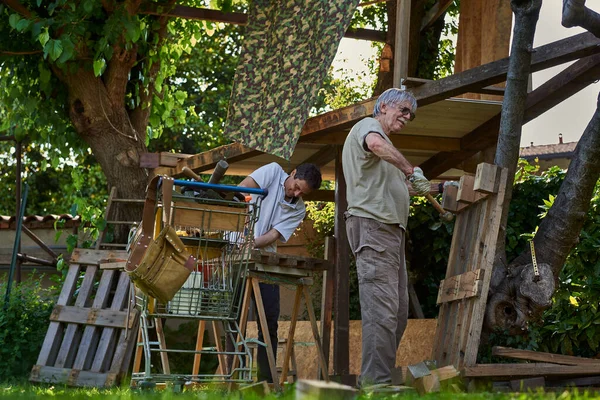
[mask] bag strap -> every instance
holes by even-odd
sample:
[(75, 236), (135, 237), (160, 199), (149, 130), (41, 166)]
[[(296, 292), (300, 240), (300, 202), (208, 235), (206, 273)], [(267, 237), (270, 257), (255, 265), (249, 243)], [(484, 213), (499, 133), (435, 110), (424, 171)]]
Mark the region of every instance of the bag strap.
[[(148, 246), (151, 242), (154, 234), (155, 216), (155, 209), (159, 182), (162, 180), (163, 221), (166, 226), (170, 224), (172, 205), (172, 194), (174, 183), (173, 178), (157, 175), (150, 182), (147, 187), (142, 219), (141, 229), (141, 233), (138, 237), (137, 242), (132, 247), (132, 252), (128, 258), (126, 266), (126, 270), (133, 271), (141, 262)], [(194, 270), (196, 261), (194, 257), (190, 256), (186, 261), (184, 266), (191, 271)]]
[[(126, 270), (133, 271), (139, 264), (142, 260), (148, 246), (152, 240), (154, 231), (155, 220), (154, 216), (156, 203), (158, 185), (162, 177), (163, 179), (163, 202), (165, 202), (165, 186), (169, 186), (169, 184), (165, 185), (164, 182), (169, 180), (164, 177), (157, 175), (150, 182), (147, 187), (142, 217), (141, 232), (137, 237), (136, 243), (133, 244), (131, 253), (128, 258), (126, 266)], [(170, 217), (170, 209), (172, 194), (173, 180), (170, 178), (170, 189), (168, 192), (168, 211), (168, 217)]]

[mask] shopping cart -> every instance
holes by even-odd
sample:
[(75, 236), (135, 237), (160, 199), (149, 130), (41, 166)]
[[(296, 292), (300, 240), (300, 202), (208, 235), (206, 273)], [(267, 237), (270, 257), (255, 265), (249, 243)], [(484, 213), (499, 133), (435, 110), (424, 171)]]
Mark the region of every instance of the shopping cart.
[[(251, 382), (252, 356), (237, 322), (241, 305), (241, 294), (245, 281), (255, 222), (258, 218), (261, 200), (268, 192), (259, 189), (174, 180), (174, 187), (182, 190), (174, 190), (170, 207), (171, 224), (176, 230), (187, 249), (197, 260), (196, 267), (172, 300), (164, 304), (138, 290), (135, 291), (135, 306), (140, 310), (140, 332), (138, 344), (144, 359), (143, 371), (133, 371), (132, 376), (132, 386), (147, 387), (170, 383), (179, 387), (186, 382)], [(195, 348), (183, 349), (169, 346), (162, 325), (172, 320), (199, 320), (198, 333)], [(194, 363), (189, 373), (170, 373), (169, 356), (174, 353), (194, 354)], [(216, 355), (219, 362), (219, 370), (201, 374), (199, 368), (201, 355)], [(216, 342), (214, 347), (203, 347), (204, 323), (212, 322)], [(161, 191), (157, 190), (158, 196), (155, 216), (156, 232), (162, 228), (162, 209), (170, 205), (162, 203)], [(223, 335), (233, 343), (237, 343), (234, 350), (226, 351), (221, 339)], [(242, 366), (228, 372), (232, 357), (238, 357), (236, 364)], [(255, 195), (247, 200), (242, 196), (232, 196), (240, 192)]]

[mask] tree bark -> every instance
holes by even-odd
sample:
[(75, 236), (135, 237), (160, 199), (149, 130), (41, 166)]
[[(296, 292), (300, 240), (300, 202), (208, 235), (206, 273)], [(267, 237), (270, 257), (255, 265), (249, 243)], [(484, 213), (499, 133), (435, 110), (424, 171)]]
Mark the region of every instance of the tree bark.
[[(514, 291), (506, 289), (507, 294), (499, 287), (505, 283), (507, 272), (505, 245), (506, 227), (510, 202), (512, 197), (513, 180), (516, 170), (519, 156), (520, 144), (527, 94), (528, 78), (530, 73), (531, 53), (533, 46), (533, 40), (541, 6), (541, 0), (511, 0), (511, 7), (515, 16), (515, 22), (507, 77), (507, 81), (500, 123), (500, 130), (495, 159), (495, 164), (508, 169), (509, 178), (505, 190), (505, 201), (502, 214), (489, 297), (486, 322), (489, 327), (496, 327), (500, 322), (496, 310), (507, 311), (507, 307), (503, 308), (507, 300), (506, 295), (515, 295)], [(515, 315), (506, 312), (506, 321)], [(515, 305), (515, 311), (520, 309)]]
[[(532, 253), (530, 248), (523, 252), (507, 266), (503, 257), (505, 253), (505, 233), (502, 232), (498, 241), (498, 250), (486, 313), (486, 326), (488, 330), (495, 328), (505, 329), (514, 334), (526, 330), (529, 321), (539, 318), (544, 310), (551, 306), (551, 300), (558, 282), (558, 277), (568, 255), (576, 244), (587, 214), (595, 186), (600, 176), (600, 98), (596, 111), (579, 141), (567, 173), (551, 208), (539, 227), (533, 241), (535, 253), (539, 268), (539, 277), (534, 274)], [(584, 27), (590, 19), (591, 11), (584, 17), (584, 1), (572, 0), (563, 0), (563, 25), (568, 26), (575, 23)], [(510, 142), (510, 135), (504, 138), (503, 152), (497, 154), (497, 162), (503, 162), (506, 167), (513, 165), (514, 138)], [(503, 210), (507, 214), (509, 201)], [(503, 228), (507, 217), (503, 215)], [(518, 25), (521, 21), (517, 19), (515, 31)], [(509, 97), (507, 84), (507, 93), (504, 98)], [(598, 36), (594, 31), (589, 31)]]
[[(124, 103), (124, 97), (110, 96), (111, 90), (116, 88), (106, 86), (101, 77), (95, 77), (92, 71), (86, 68), (79, 68), (75, 72), (63, 75), (62, 79), (68, 90), (69, 114), (72, 122), (79, 135), (88, 144), (101, 167), (106, 177), (109, 187), (117, 187), (118, 198), (144, 199), (148, 176), (147, 171), (139, 166), (141, 154), (147, 152), (144, 137), (146, 132), (138, 132), (130, 122), (129, 115)], [(126, 221), (135, 221), (141, 219), (141, 207), (123, 207), (117, 218)], [(124, 232), (116, 233), (117, 240), (122, 241)], [(123, 63), (122, 68), (128, 71), (128, 66)]]

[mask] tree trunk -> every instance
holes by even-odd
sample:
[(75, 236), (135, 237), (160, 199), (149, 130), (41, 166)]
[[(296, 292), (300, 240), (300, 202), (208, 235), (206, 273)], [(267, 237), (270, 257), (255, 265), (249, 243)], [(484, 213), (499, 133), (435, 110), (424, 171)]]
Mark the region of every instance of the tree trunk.
[[(505, 201), (502, 213), (501, 222), (497, 245), (486, 318), (486, 325), (491, 328), (498, 326), (500, 318), (495, 314), (496, 310), (502, 310), (506, 315), (506, 319), (514, 317), (505, 306), (507, 299), (500, 286), (506, 282), (507, 270), (505, 243), (506, 227), (510, 202), (512, 197), (513, 179), (517, 167), (527, 91), (531, 60), (531, 50), (533, 46), (533, 40), (541, 6), (541, 0), (511, 0), (511, 6), (515, 17), (515, 21), (506, 86), (500, 124), (500, 130), (495, 159), (495, 164), (508, 169), (508, 179), (505, 191)], [(543, 268), (543, 272), (547, 272), (547, 268)], [(509, 291), (509, 295), (516, 294)], [(514, 309), (519, 310), (519, 306)]]
[[(558, 277), (568, 255), (576, 244), (585, 220), (595, 186), (600, 176), (600, 99), (596, 111), (577, 146), (566, 176), (553, 205), (539, 227), (533, 241), (539, 272), (536, 277), (531, 249), (527, 249), (507, 266), (505, 260), (505, 235), (503, 231), (498, 241), (497, 255), (486, 313), (486, 327), (489, 331), (494, 328), (504, 329), (514, 334), (526, 330), (529, 321), (539, 318), (544, 310), (551, 306), (551, 300), (558, 282)], [(497, 153), (497, 162), (502, 162), (514, 176), (513, 152), (516, 138), (510, 139), (510, 135), (504, 138), (501, 130), (500, 140), (505, 139), (502, 147), (503, 153)], [(577, 3), (583, 7), (584, 2), (564, 0), (563, 24), (565, 24), (565, 14), (569, 13), (570, 23), (577, 19), (572, 9), (568, 10), (569, 3)], [(509, 202), (505, 204), (503, 218), (503, 227), (505, 228)], [(507, 86), (505, 97), (510, 99)], [(517, 19), (515, 30), (521, 21)], [(585, 22), (590, 18), (578, 20)], [(507, 191), (512, 190), (511, 184)]]
[[(124, 96), (109, 96), (115, 92), (115, 87), (106, 86), (102, 78), (95, 77), (90, 69), (80, 68), (75, 73), (61, 76), (69, 91), (69, 111), (71, 120), (78, 133), (89, 146), (105, 174), (109, 187), (116, 187), (118, 198), (144, 199), (148, 177), (147, 171), (139, 166), (140, 154), (147, 152), (144, 138), (146, 133), (136, 131), (130, 121), (129, 114), (125, 106)], [(137, 221), (141, 219), (141, 206), (124, 207), (120, 211), (118, 219), (129, 221)], [(121, 232), (118, 239), (122, 243)], [(128, 68), (127, 64), (122, 68)]]

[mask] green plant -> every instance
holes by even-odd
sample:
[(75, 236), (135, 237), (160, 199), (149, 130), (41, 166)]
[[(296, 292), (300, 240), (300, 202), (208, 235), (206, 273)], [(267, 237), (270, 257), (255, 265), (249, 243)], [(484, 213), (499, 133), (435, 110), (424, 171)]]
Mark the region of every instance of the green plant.
[(0, 302), (0, 381), (19, 380), (27, 377), (39, 354), (46, 332), (50, 315), (55, 301), (54, 297), (48, 291), (41, 288), (39, 281), (28, 280), (13, 287), (8, 303), (5, 302), (4, 295), (6, 288), (6, 283), (0, 284), (0, 291), (2, 295)]

